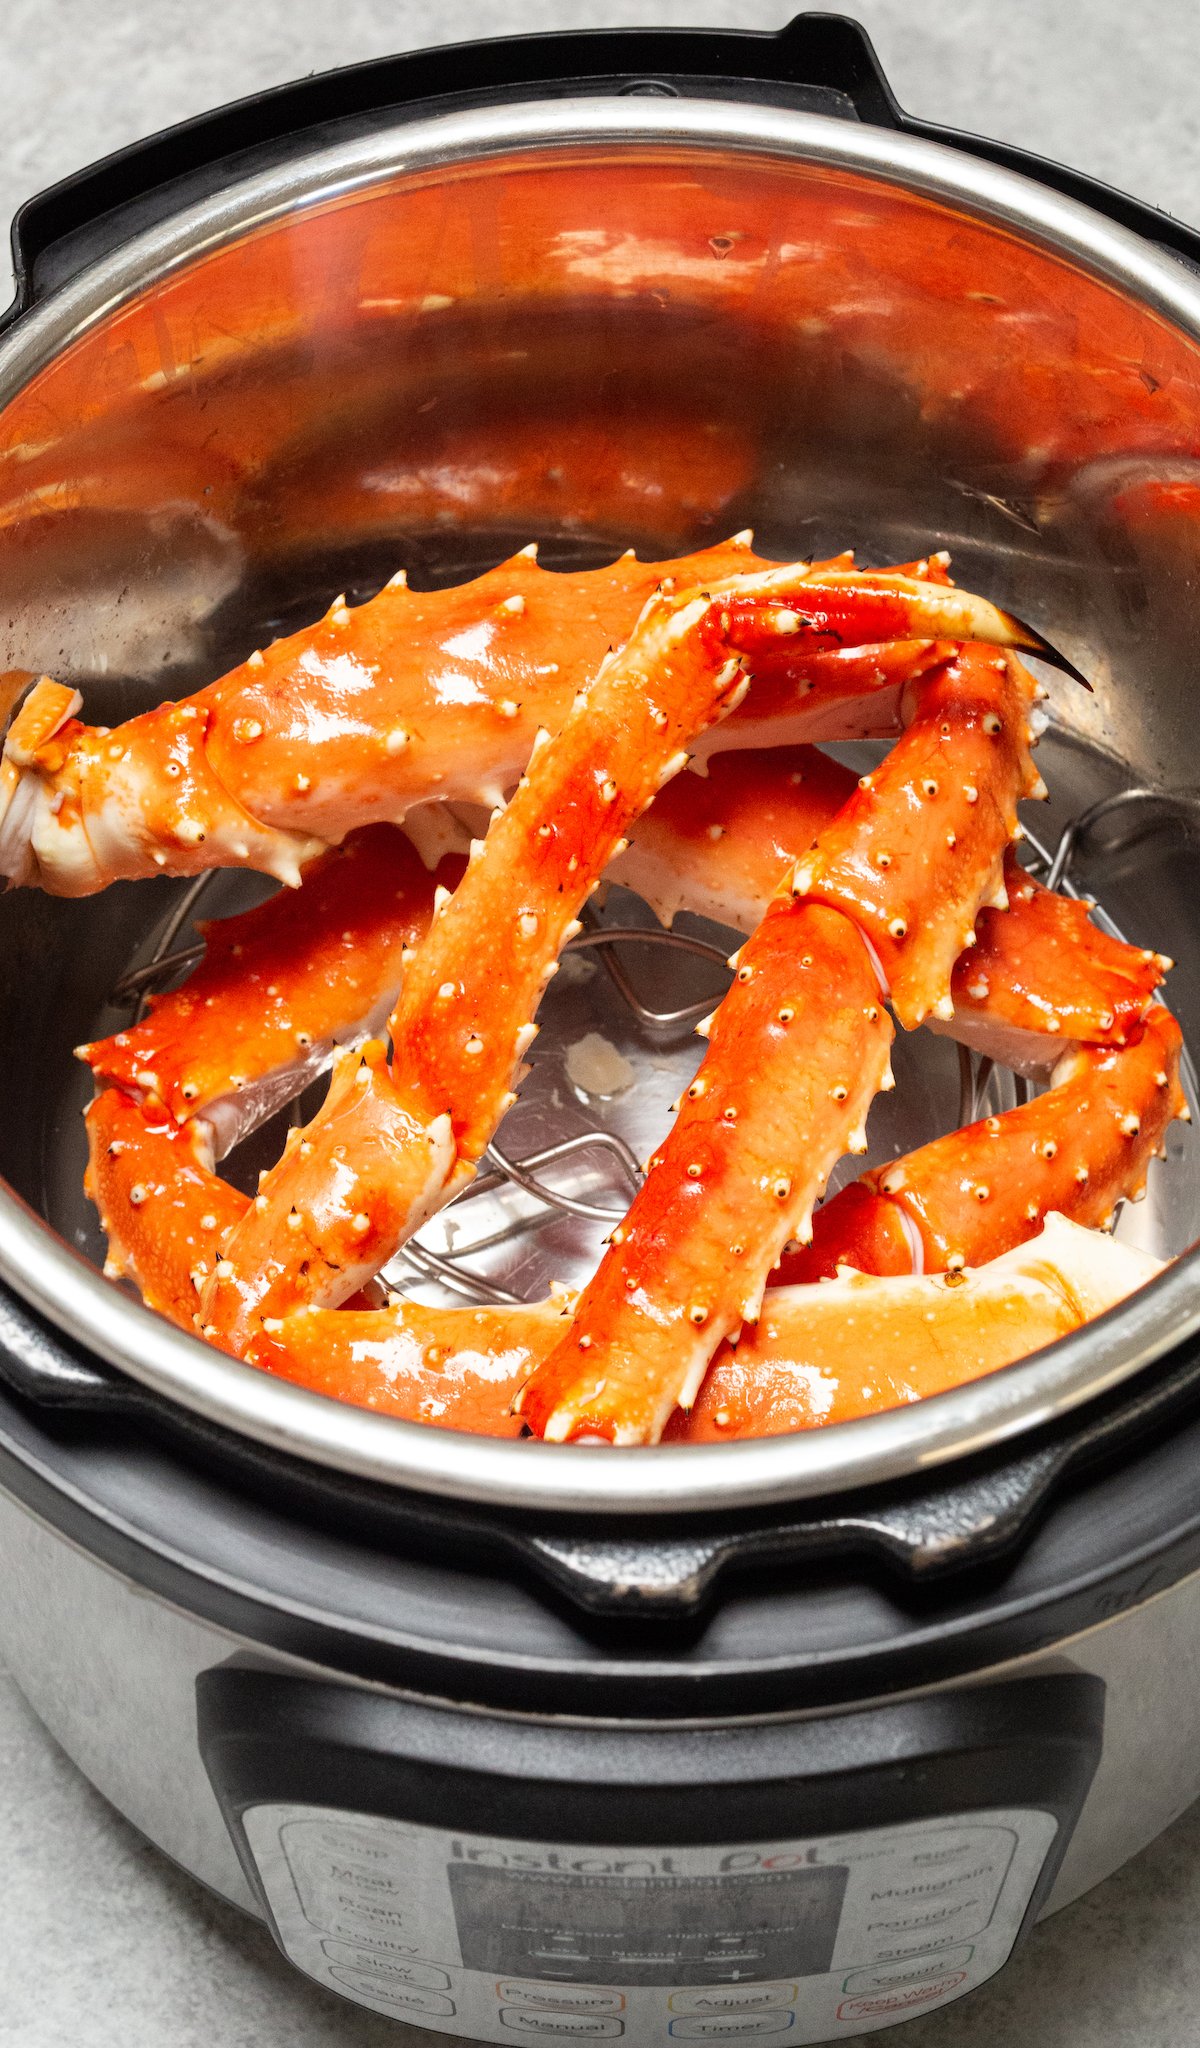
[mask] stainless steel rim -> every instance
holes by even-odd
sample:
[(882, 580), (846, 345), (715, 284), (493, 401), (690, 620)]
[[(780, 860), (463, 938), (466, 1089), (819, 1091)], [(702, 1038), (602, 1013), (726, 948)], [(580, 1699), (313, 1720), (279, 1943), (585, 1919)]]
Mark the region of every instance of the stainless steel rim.
[[(1015, 1437), (1104, 1394), (1200, 1330), (1200, 1251), (1188, 1252), (1144, 1290), (1086, 1329), (1015, 1366), (919, 1404), (824, 1430), (749, 1443), (626, 1451), (482, 1439), (389, 1419), (331, 1401), (227, 1358), (154, 1316), (104, 1281), (7, 1189), (0, 1187), (0, 1277), (33, 1308), (119, 1369), (197, 1414), (280, 1449), (366, 1478), (490, 1504), (611, 1514), (705, 1512), (809, 1498), (927, 1471)], [(712, 102), (621, 97), (560, 101), (445, 115), (338, 146), (236, 186), (142, 235), (28, 314), (0, 346), (0, 405), (82, 332), (140, 290), (200, 254), (304, 206), (342, 196), (386, 178), (523, 151), (603, 143), (654, 143), (791, 157), (887, 179), (1035, 239), (1123, 288), (1194, 336), (1200, 336), (1200, 286), (1182, 265), (1097, 215), (1016, 174), (941, 146), (823, 117)]]

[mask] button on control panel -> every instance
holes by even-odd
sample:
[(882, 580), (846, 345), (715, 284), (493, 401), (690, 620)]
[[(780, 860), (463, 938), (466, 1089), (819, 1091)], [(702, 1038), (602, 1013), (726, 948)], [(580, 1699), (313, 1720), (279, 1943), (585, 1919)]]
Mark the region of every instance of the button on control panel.
[(672, 2037), (691, 2041), (726, 2040), (782, 2034), (795, 2025), (795, 2012), (785, 2009), (767, 2008), (745, 2012), (732, 2012), (672, 2018), (668, 2030)]
[(525, 1983), (515, 1980), (500, 1980), (496, 1986), (497, 1997), (503, 2003), (565, 2011), (608, 2014), (620, 2013), (626, 2004), (623, 1994), (617, 1990), (542, 1981)]
[(622, 2019), (609, 2015), (571, 2010), (537, 2009), (502, 2005), (499, 2010), (499, 2020), (508, 2031), (532, 2037), (613, 2038), (625, 2034)]

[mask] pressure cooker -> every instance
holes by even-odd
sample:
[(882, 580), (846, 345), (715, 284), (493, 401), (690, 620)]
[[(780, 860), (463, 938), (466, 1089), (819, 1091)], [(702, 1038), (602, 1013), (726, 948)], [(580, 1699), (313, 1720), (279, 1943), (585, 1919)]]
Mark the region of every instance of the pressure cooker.
[[(1115, 1870), (1200, 1794), (1200, 1160), (1185, 1129), (1131, 1227), (1167, 1270), (1099, 1322), (986, 1380), (865, 1420), (756, 1443), (629, 1450), (485, 1440), (344, 1407), (207, 1349), (103, 1279), (97, 1221), (81, 1195), (83, 1078), (72, 1056), (141, 947), (179, 928), (184, 884), (161, 879), (74, 902), (13, 890), (0, 905), (0, 1034), (8, 1079), (0, 1143), (0, 1649), (38, 1715), (105, 1797), (181, 1867), (267, 1923), (287, 1956), (320, 1984), (396, 2020), (469, 2039), (847, 2040), (960, 1998), (1000, 1970), (1033, 1923)], [(14, 225), (18, 294), (0, 333), (0, 664), (55, 674), (107, 720), (198, 684), (346, 589), (369, 593), (400, 563), (436, 585), (537, 540), (550, 567), (685, 551), (752, 524), (761, 551), (785, 558), (845, 545), (893, 562), (945, 544), (964, 580), (1036, 623), (1092, 683), (1054, 695), (1051, 839), (1116, 926), (1177, 956), (1169, 999), (1193, 1044), (1200, 1008), (1193, 838), (1200, 758), (1193, 694), (1200, 556), (1200, 237), (1063, 167), (902, 114), (856, 24), (810, 13), (775, 35), (646, 30), (526, 38), (418, 53), (301, 81), (144, 141), (30, 201)]]

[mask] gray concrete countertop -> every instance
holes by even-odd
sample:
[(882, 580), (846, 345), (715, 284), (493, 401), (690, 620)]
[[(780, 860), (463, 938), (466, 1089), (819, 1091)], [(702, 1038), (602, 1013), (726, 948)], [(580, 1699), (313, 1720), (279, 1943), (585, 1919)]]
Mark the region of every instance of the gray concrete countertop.
[[(384, 2044), (433, 2042), (315, 1990), (286, 1965), (260, 1927), (212, 1898), (150, 1848), (96, 1794), (44, 1733), (0, 1670), (0, 2044), (32, 2048), (386, 2048)], [(6, 0), (1, 58), (0, 215), (7, 218), (22, 198), (125, 142), (235, 96), (315, 70), (429, 42), (566, 25), (779, 25), (793, 11), (784, 0), (662, 0), (646, 5), (338, 0)], [(1189, 219), (1200, 216), (1200, 10), (1192, 0), (1056, 0), (961, 0), (935, 8), (904, 0), (841, 0), (869, 26), (901, 103), (930, 118), (1003, 137), (1092, 172)], [(888, 2034), (902, 2048), (1195, 2048), (1200, 2039), (1200, 1806), (1119, 1874), (1041, 1929), (1000, 1979), (962, 2004)]]

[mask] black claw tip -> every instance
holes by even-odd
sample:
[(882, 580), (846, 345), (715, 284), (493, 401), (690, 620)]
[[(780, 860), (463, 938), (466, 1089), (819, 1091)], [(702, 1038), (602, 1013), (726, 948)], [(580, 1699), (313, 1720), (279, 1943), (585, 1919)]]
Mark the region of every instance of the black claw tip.
[(1084, 688), (1089, 694), (1093, 694), (1093, 686), (1089, 680), (1063, 653), (1043, 637), (1037, 630), (1015, 616), (1009, 613), (1010, 622), (1023, 637), (1021, 651), (1030, 653), (1070, 677)]

